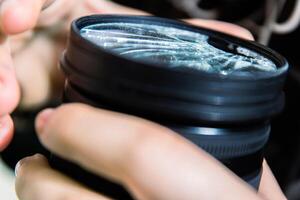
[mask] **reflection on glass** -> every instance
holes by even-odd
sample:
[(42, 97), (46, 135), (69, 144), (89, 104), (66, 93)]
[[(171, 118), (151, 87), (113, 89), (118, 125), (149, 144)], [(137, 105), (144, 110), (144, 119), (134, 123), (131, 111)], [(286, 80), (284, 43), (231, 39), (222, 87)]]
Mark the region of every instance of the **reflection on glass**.
[(225, 51), (214, 46), (208, 42), (209, 37), (206, 35), (176, 28), (156, 25), (128, 23), (117, 23), (104, 23), (88, 26), (81, 29), (81, 35), (88, 40), (102, 47), (120, 55), (133, 59), (157, 63), (162, 63), (169, 67), (183, 67), (215, 73), (220, 73), (226, 75), (235, 72), (246, 72), (254, 73), (258, 71), (276, 72), (277, 68), (275, 64), (263, 56), (241, 46), (235, 46), (235, 52)]

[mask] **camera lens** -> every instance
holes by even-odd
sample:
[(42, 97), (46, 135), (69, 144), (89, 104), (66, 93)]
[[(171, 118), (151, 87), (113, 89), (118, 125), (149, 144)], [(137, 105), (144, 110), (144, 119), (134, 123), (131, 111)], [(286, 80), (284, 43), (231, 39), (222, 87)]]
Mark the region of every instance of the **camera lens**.
[[(236, 174), (255, 188), (259, 186), (264, 147), (269, 138), (271, 118), (283, 109), (284, 101), (284, 95), (282, 91), (288, 68), (286, 60), (280, 55), (268, 48), (253, 42), (244, 40), (222, 33), (189, 25), (183, 22), (168, 19), (146, 16), (95, 15), (81, 18), (73, 22), (67, 48), (61, 59), (61, 67), (66, 75), (66, 81), (64, 95), (64, 102), (81, 102), (97, 107), (138, 116), (157, 122), (174, 130), (179, 134), (193, 142), (219, 160)], [(52, 164), (57, 168), (95, 189), (118, 199), (130, 199), (129, 195), (122, 188), (90, 174), (61, 159), (54, 156)]]

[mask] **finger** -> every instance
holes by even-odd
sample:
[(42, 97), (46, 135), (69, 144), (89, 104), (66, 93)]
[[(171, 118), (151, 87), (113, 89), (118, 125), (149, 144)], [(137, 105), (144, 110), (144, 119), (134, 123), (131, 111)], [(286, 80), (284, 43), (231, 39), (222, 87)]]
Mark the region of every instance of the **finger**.
[[(14, 62), (17, 76), (20, 84), (22, 88), (22, 97), (20, 102), (19, 107), (24, 110), (24, 109), (28, 110), (37, 108), (45, 104), (50, 99), (52, 92), (52, 88), (50, 75), (52, 71), (51, 71), (57, 64), (58, 57), (57, 56), (56, 49), (57, 47), (55, 43), (47, 37), (43, 35), (36, 35), (34, 39), (28, 44), (27, 44), (26, 48), (14, 55)], [(43, 49), (43, 51), (40, 50)]]
[(20, 94), (18, 84), (16, 78), (15, 72), (13, 66), (13, 62), (10, 53), (9, 43), (8, 39), (4, 38), (0, 36), (0, 117), (9, 113), (13, 111), (13, 109), (17, 106), (19, 99)]
[(112, 1), (106, 0), (86, 0), (81, 2), (83, 6), (77, 6), (72, 10), (71, 14), (68, 19), (68, 23), (66, 24), (70, 24), (74, 19), (84, 16), (94, 14), (115, 14), (122, 15), (120, 14), (129, 15), (150, 15), (150, 14), (144, 11), (132, 8), (118, 4)]
[(13, 124), (11, 119), (8, 113), (11, 113), (18, 103), (20, 94), (18, 85), (12, 61), (10, 54), (9, 42), (7, 38), (0, 33), (0, 151), (4, 150), (4, 148), (8, 145), (12, 138), (13, 132)]
[(229, 34), (238, 37), (249, 40), (254, 40), (254, 38), (250, 31), (240, 26), (225, 22), (218, 21), (214, 20), (210, 20), (194, 19), (187, 19), (189, 20), (184, 20), (194, 25), (199, 26), (206, 28), (211, 29)]
[(36, 126), (41, 142), (48, 148), (55, 153), (78, 164), (87, 169), (116, 181), (124, 185), (140, 199), (245, 199), (260, 199), (257, 195), (249, 186), (234, 175), (217, 161), (200, 149), (168, 129), (148, 121), (135, 117), (108, 111), (97, 109), (81, 104), (71, 104), (62, 106), (54, 110), (47, 110), (38, 115), (36, 122)]
[[(132, 8), (118, 4), (112, 1), (106, 0), (86, 0), (79, 3), (83, 4), (81, 6), (77, 6), (72, 9), (72, 11), (69, 16), (66, 24), (68, 25), (75, 19), (84, 16), (94, 14), (116, 14), (121, 15), (119, 14), (132, 15), (150, 15), (150, 14), (144, 11)], [(66, 30), (70, 27), (66, 26), (65, 26)]]
[[(150, 14), (146, 12), (141, 10), (135, 9), (117, 4), (111, 1), (103, 0), (86, 0), (85, 3), (86, 7), (87, 7), (89, 12), (101, 14), (122, 14), (143, 15), (148, 15)], [(243, 38), (243, 39), (254, 40), (254, 38), (250, 31), (242, 27), (230, 23), (213, 20), (193, 19), (192, 19), (185, 20), (192, 24), (215, 30)]]
[(33, 156), (25, 158), (18, 163), (16, 169), (16, 192), (19, 199), (24, 200), (50, 200), (65, 199), (88, 200), (107, 200), (109, 199), (89, 190), (56, 171), (52, 170), (49, 166), (44, 156), (38, 155)]
[(10, 116), (6, 115), (7, 116), (0, 117), (0, 152), (2, 151), (7, 147), (11, 140), (13, 135), (13, 124), (12, 120)]
[(10, 37), (11, 51), (12, 55), (14, 55), (25, 48), (27, 44), (31, 41), (33, 34), (33, 30), (29, 30), (22, 33), (11, 36)]
[(80, 3), (81, 5), (82, 0), (57, 0), (53, 2), (53, 4), (43, 11), (40, 16), (38, 22), (38, 26), (41, 27), (54, 25), (58, 22), (61, 22), (62, 19), (72, 13), (70, 12), (74, 10), (74, 5), (76, 5), (76, 7), (81, 7)]
[(23, 32), (32, 28), (35, 26), (38, 20), (39, 15), (44, 6), (48, 5), (50, 1), (48, 0), (4, 0), (1, 5), (0, 16), (1, 29), (4, 33), (9, 34), (14, 34)]
[(85, 0), (85, 5), (91, 13), (106, 14), (123, 14), (142, 15), (148, 15), (150, 14), (144, 11), (132, 8), (115, 3), (111, 1), (105, 0)]
[(266, 161), (264, 159), (263, 166), (263, 171), (261, 180), (259, 188), (259, 192), (261, 196), (262, 196), (266, 199), (275, 200), (282, 200), (286, 199), (286, 198), (283, 193), (274, 176)]

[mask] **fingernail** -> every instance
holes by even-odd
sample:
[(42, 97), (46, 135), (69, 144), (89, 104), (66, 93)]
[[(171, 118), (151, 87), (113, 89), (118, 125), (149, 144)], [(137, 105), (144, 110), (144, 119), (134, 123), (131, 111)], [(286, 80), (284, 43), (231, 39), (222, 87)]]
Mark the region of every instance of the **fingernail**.
[(16, 164), (15, 169), (15, 177), (19, 176), (18, 175), (18, 172), (22, 164), (23, 159), (21, 160)]
[(48, 161), (47, 161), (46, 157), (41, 154), (34, 154), (36, 155), (26, 157), (22, 159), (16, 164), (15, 169), (15, 176), (17, 177), (19, 174), (21, 168), (24, 164), (29, 162), (32, 163), (35, 161), (35, 163), (44, 164), (48, 165)]
[(41, 160), (46, 158), (41, 154), (39, 153), (37, 153), (31, 156), (31, 157), (34, 161), (36, 159), (37, 160)]
[(43, 131), (52, 114), (54, 111), (54, 109), (50, 108), (48, 109), (46, 109), (39, 113), (36, 120), (36, 128), (38, 133), (41, 134)]
[(14, 172), (15, 172), (15, 177), (17, 177), (19, 173), (21, 167), (25, 162), (31, 158), (32, 157), (26, 157), (18, 161), (18, 163), (16, 164)]

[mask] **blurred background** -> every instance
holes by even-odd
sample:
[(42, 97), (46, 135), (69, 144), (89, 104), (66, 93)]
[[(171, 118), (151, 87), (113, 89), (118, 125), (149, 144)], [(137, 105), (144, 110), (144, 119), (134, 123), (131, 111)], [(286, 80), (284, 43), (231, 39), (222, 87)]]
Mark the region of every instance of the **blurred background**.
[[(281, 186), (289, 199), (300, 199), (300, 106), (298, 105), (300, 102), (300, 50), (298, 49), (300, 44), (300, 0), (153, 0), (149, 1), (131, 0), (114, 0), (121, 4), (141, 9), (162, 17), (182, 19), (183, 18), (191, 18), (216, 19), (233, 23), (243, 26), (251, 31), (257, 41), (274, 49), (286, 57), (289, 62), (291, 67), (285, 88), (286, 98), (286, 107), (283, 113), (272, 122), (272, 127), (271, 138), (266, 149), (266, 158)], [(41, 108), (35, 110), (26, 112), (19, 110), (14, 113), (14, 119), (16, 126), (16, 134), (12, 143), (6, 151), (0, 154), (5, 165), (0, 160), (0, 193), (2, 198), (2, 193), (8, 195), (3, 199), (14, 200), (12, 181), (13, 172), (9, 170), (9, 167), (13, 168), (18, 160), (26, 156), (39, 152), (48, 155), (47, 151), (41, 147), (34, 133), (33, 124), (34, 117)], [(51, 105), (57, 105), (58, 101), (53, 101)]]

